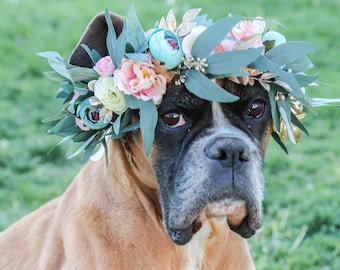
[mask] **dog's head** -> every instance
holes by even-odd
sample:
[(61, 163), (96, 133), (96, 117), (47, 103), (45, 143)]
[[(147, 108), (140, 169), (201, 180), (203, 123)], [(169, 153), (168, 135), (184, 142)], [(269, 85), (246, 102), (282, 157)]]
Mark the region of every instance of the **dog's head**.
[(224, 88), (240, 97), (239, 101), (227, 104), (211, 102), (200, 99), (187, 91), (176, 86), (170, 86), (159, 109), (159, 118), (156, 133), (155, 143), (150, 156), (156, 174), (159, 187), (159, 195), (163, 210), (163, 219), (169, 234), (174, 241), (181, 244), (188, 242), (204, 221), (208, 218), (226, 216), (232, 229), (245, 237), (250, 237), (261, 224), (263, 191), (264, 180), (262, 173), (263, 156), (271, 129), (270, 105), (266, 91), (257, 86), (246, 87), (234, 84), (224, 79)]
[[(155, 140), (148, 159), (155, 173), (158, 186), (158, 192), (163, 214), (163, 220), (168, 233), (172, 240), (178, 244), (186, 244), (207, 218), (226, 217), (231, 228), (244, 237), (250, 237), (261, 224), (262, 216), (262, 205), (264, 181), (262, 171), (264, 153), (271, 130), (270, 104), (267, 92), (260, 85), (246, 86), (233, 83), (226, 79), (217, 79), (215, 82), (231, 93), (239, 97), (238, 101), (231, 103), (224, 103), (212, 102), (199, 98), (190, 92), (182, 85), (178, 86), (174, 83), (168, 84), (166, 93), (158, 109), (158, 119), (155, 135)], [(107, 26), (103, 15), (99, 15), (92, 20), (70, 58), (70, 63), (79, 66), (92, 67), (92, 61), (80, 45), (85, 44), (96, 50), (102, 55), (107, 55), (106, 42)], [(110, 15), (118, 36), (122, 28), (122, 20), (120, 16)]]

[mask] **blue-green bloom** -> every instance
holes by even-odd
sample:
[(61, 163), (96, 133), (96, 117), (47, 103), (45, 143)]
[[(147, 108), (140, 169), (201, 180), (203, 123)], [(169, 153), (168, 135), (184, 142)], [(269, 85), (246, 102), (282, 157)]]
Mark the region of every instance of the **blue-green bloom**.
[(100, 110), (103, 109), (99, 107), (95, 107), (90, 104), (90, 98), (87, 98), (77, 106), (77, 116), (83, 121), (84, 125), (92, 130), (97, 130), (105, 128), (109, 123), (107, 123), (103, 122), (100, 118)]
[(267, 41), (272, 41), (274, 43), (273, 46), (274, 47), (275, 47), (282, 44), (286, 43), (286, 38), (280, 33), (276, 31), (268, 31), (268, 32), (264, 34), (262, 38), (262, 42), (265, 43)]
[(153, 57), (163, 63), (166, 68), (172, 69), (180, 64), (182, 60), (183, 55), (181, 43), (178, 37), (175, 33), (168, 29), (162, 28), (155, 29), (150, 35), (148, 39), (149, 49)]

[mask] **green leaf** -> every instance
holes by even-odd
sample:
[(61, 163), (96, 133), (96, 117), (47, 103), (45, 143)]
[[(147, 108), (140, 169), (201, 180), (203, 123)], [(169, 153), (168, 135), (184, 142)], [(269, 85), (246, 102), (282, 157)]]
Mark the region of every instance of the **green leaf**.
[(95, 134), (99, 132), (96, 130), (90, 130), (88, 131), (81, 131), (73, 136), (72, 139), (73, 142), (81, 142), (86, 141)]
[(67, 67), (65, 62), (63, 58), (61, 57), (59, 53), (51, 51), (47, 51), (49, 52), (42, 52), (37, 54), (37, 55), (48, 59), (48, 62), (49, 64), (53, 69), (54, 70), (63, 77), (73, 82), (73, 81)]
[(122, 115), (119, 115), (116, 119), (113, 124), (113, 130), (116, 135), (119, 135), (120, 134), (120, 130), (121, 122)]
[(139, 128), (140, 128), (140, 121), (136, 121), (132, 123), (133, 124), (128, 125), (121, 130), (121, 132), (126, 133), (130, 131), (135, 130)]
[(76, 124), (73, 116), (71, 115), (69, 115), (60, 121), (50, 130), (49, 131), (50, 134), (55, 134), (59, 136), (66, 137), (71, 135), (79, 131), (80, 130), (78, 126)]
[(132, 95), (127, 95), (125, 96), (127, 104), (127, 105), (130, 109), (134, 110), (135, 109), (139, 109), (141, 105), (140, 104), (144, 101), (142, 101), (134, 96)]
[(309, 132), (308, 131), (302, 123), (295, 115), (293, 112), (291, 115), (291, 120), (292, 124), (293, 124), (301, 130), (306, 134), (309, 135)]
[(309, 57), (305, 55), (293, 62), (285, 65), (285, 69), (288, 70), (288, 69), (292, 71), (294, 73), (304, 72), (304, 71), (313, 67), (313, 63), (312, 62), (309, 58)]
[(224, 52), (211, 55), (207, 58), (206, 62), (208, 66), (205, 71), (210, 74), (217, 75), (231, 75), (235, 72), (239, 72), (242, 68), (247, 66), (254, 61), (262, 54), (263, 48), (243, 50), (233, 51)]
[(281, 99), (277, 101), (279, 111), (282, 119), (286, 127), (287, 133), (292, 143), (296, 144), (296, 140), (295, 139), (293, 130), (291, 124), (291, 116), (290, 103), (289, 98), (284, 99), (286, 100), (281, 100)]
[(62, 111), (60, 112), (59, 113), (45, 118), (41, 120), (43, 124), (44, 122), (45, 124), (51, 122), (59, 120), (65, 117), (65, 112)]
[(293, 74), (293, 75), (300, 86), (301, 87), (303, 87), (308, 85), (314, 82), (318, 77), (318, 75), (313, 75), (297, 74)]
[(272, 84), (271, 86), (271, 90), (268, 94), (270, 103), (272, 119), (275, 126), (279, 133), (280, 131), (280, 115), (278, 109), (277, 103), (275, 100), (276, 91), (275, 90), (275, 86), (274, 88)]
[(117, 38), (115, 30), (113, 26), (111, 18), (107, 7), (105, 10), (105, 18), (108, 28), (108, 32), (106, 42), (107, 48), (110, 56), (115, 66), (115, 67), (119, 67), (125, 52), (126, 36), (126, 30), (125, 23), (123, 24), (123, 28), (121, 33), (118, 38)]
[(126, 26), (127, 30), (126, 35), (127, 35), (126, 40), (127, 43), (133, 47), (135, 53), (136, 52), (140, 52), (140, 53), (144, 52), (147, 48), (147, 41), (145, 37), (145, 33), (139, 21), (134, 8), (134, 5), (131, 5), (128, 11), (126, 22)]
[(285, 71), (280, 68), (274, 63), (264, 56), (261, 56), (254, 61), (254, 62), (249, 65), (250, 68), (257, 69), (263, 71), (268, 71), (275, 74), (279, 75), (279, 78), (290, 86), (291, 90), (291, 93), (294, 97), (304, 99), (305, 95), (300, 88), (300, 86), (296, 80), (292, 73), (289, 73)]
[(98, 79), (99, 75), (97, 73), (93, 68), (77, 67), (73, 67), (69, 69), (69, 71), (70, 75), (74, 82), (87, 81), (87, 82), (93, 80)]
[(85, 44), (81, 44), (81, 46), (87, 53), (91, 59), (93, 64), (96, 64), (98, 60), (102, 58), (102, 56), (98, 53), (99, 52), (93, 49), (91, 49)]
[(72, 83), (66, 82), (64, 82), (59, 85), (59, 90), (56, 96), (56, 98), (67, 98), (71, 93), (73, 94), (74, 89), (74, 85), (70, 84)]
[(281, 140), (279, 135), (277, 134), (279, 133), (273, 132), (271, 134), (274, 139), (284, 151), (287, 155), (288, 153), (288, 151), (286, 147), (282, 141)]
[(295, 61), (298, 59), (300, 59), (302, 55), (305, 55), (312, 52), (317, 50), (319, 48), (316, 46), (308, 42), (300, 41), (295, 41), (291, 42), (288, 42), (277, 46), (265, 53), (265, 56), (271, 61), (277, 65), (280, 66), (286, 65)]
[(145, 153), (148, 156), (151, 148), (154, 141), (155, 135), (155, 130), (158, 118), (158, 112), (156, 106), (152, 100), (147, 101), (141, 102), (140, 113), (140, 128), (143, 140)]
[(330, 98), (313, 98), (309, 97), (309, 101), (312, 105), (313, 106), (317, 107), (322, 106), (334, 106), (339, 107), (340, 105), (340, 98), (336, 98), (332, 99)]
[(198, 97), (206, 100), (227, 103), (236, 101), (240, 98), (230, 93), (229, 92), (213, 82), (203, 74), (195, 70), (188, 70), (185, 74), (186, 78), (184, 83), (187, 89)]
[(83, 152), (83, 154), (80, 161), (82, 163), (80, 164), (84, 164), (87, 160), (88, 161), (92, 155), (94, 151), (97, 146), (96, 144), (92, 145), (91, 145), (86, 148)]
[(58, 82), (60, 83), (65, 81), (65, 77), (64, 77), (57, 72), (55, 71), (45, 71), (43, 72), (44, 76), (53, 81)]
[(226, 36), (229, 31), (244, 17), (240, 16), (236, 16), (232, 15), (224, 18), (220, 20), (214, 24), (210, 26), (198, 36), (193, 45), (191, 52), (192, 56), (196, 58), (204, 58), (208, 56)]
[[(95, 139), (98, 134), (96, 134), (98, 133), (94, 134), (78, 148), (74, 153), (67, 157), (69, 159), (70, 159), (76, 156), (86, 149), (91, 143), (96, 141)], [(97, 140), (96, 145), (98, 142)]]

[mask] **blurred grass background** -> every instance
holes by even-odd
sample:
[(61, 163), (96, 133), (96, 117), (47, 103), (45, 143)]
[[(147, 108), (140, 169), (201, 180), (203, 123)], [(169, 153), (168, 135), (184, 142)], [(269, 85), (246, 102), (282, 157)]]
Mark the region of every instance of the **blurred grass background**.
[[(0, 92), (0, 230), (5, 228), (13, 222), (50, 199), (62, 193), (81, 166), (78, 159), (65, 160), (66, 146), (58, 147), (48, 154), (49, 151), (61, 138), (47, 135), (48, 126), (41, 123), (42, 119), (59, 111), (60, 103), (54, 98), (57, 90), (57, 85), (45, 78), (41, 73), (49, 68), (45, 60), (36, 56), (36, 52), (51, 50), (58, 51), (66, 60), (89, 21), (97, 12), (102, 12), (107, 5), (111, 11), (125, 15), (132, 0), (105, 1), (63, 0), (1, 0), (0, 5), (1, 14), (0, 19), (0, 79), (2, 86)], [(254, 259), (258, 269), (340, 269), (340, 135), (340, 108), (319, 108), (317, 117), (309, 113), (304, 122), (311, 135), (303, 135), (300, 143), (295, 146), (287, 142), (290, 154), (288, 156), (272, 141), (267, 152), (265, 163), (266, 186), (264, 207), (265, 217), (263, 226), (249, 242)], [(340, 97), (340, 12), (340, 0), (287, 0), (283, 1), (271, 0), (234, 1), (218, 0), (207, 1), (199, 0), (159, 0), (139, 1), (135, 0), (135, 8), (143, 26), (148, 29), (171, 8), (176, 12), (179, 21), (185, 10), (194, 7), (202, 7), (209, 17), (217, 19), (229, 13), (263, 17), (281, 22), (281, 26), (273, 25), (290, 40), (307, 40), (319, 46), (321, 50), (310, 56), (316, 67), (313, 71), (319, 75), (319, 87), (310, 89), (310, 95), (324, 97)]]

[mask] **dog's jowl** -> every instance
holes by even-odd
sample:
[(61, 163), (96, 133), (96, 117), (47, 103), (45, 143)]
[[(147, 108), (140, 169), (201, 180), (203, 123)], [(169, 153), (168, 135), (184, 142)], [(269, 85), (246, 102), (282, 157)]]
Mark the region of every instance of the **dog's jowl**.
[(313, 81), (303, 73), (310, 63), (305, 53), (315, 49), (310, 43), (288, 43), (281, 33), (267, 30), (264, 19), (257, 17), (253, 20), (230, 15), (214, 23), (199, 15), (200, 9), (189, 10), (178, 25), (172, 12), (160, 20), (156, 27), (147, 31), (143, 30), (131, 7), (126, 18), (107, 12), (97, 15), (90, 23), (67, 63), (56, 52), (45, 52), (38, 55), (48, 59), (53, 70), (47, 73), (48, 77), (61, 83), (57, 97), (64, 99), (61, 119), (50, 132), (83, 144), (77, 153), (83, 153), (83, 160), (87, 161), (65, 193), (23, 218), (0, 234), (0, 269), (177, 269), (255, 269), (246, 242), (262, 224), (262, 202), (264, 195), (263, 160), (270, 134), (284, 148), (283, 140), (286, 136), (295, 143), (299, 128), (304, 129), (300, 121), (304, 114), (302, 104), (311, 106), (303, 88)]

